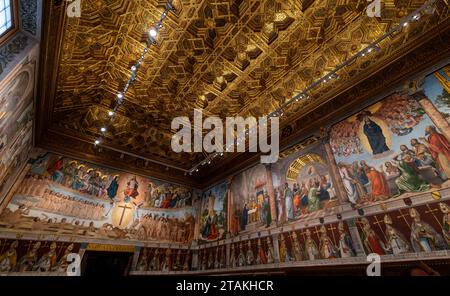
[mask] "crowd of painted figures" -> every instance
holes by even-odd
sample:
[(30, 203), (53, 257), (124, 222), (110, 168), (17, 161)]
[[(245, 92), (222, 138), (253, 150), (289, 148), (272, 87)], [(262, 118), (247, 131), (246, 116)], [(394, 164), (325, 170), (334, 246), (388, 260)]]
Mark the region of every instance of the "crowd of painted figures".
[(96, 227), (93, 221), (86, 223), (77, 219), (70, 221), (65, 217), (59, 219), (54, 217), (50, 218), (43, 214), (43, 218), (30, 216), (30, 208), (22, 204), (18, 208), (12, 211), (7, 207), (0, 215), (0, 225), (12, 229), (18, 229), (36, 231), (50, 231), (54, 234), (71, 235), (106, 238), (113, 239), (131, 239), (151, 241), (154, 240), (165, 240), (183, 243), (191, 241), (194, 235), (195, 223), (194, 217), (191, 214), (184, 218), (169, 218), (162, 215), (158, 216), (145, 215), (135, 220), (130, 226), (125, 229), (121, 229), (109, 223), (103, 223), (100, 227)]
[(450, 249), (450, 207), (445, 203), (440, 203), (439, 206), (443, 216), (441, 225), (443, 229), (437, 230), (427, 223), (423, 221), (418, 211), (414, 208), (409, 208), (409, 215), (411, 219), (409, 223), (410, 230), (409, 239), (393, 225), (392, 220), (389, 214), (385, 214), (383, 219), (385, 226), (385, 230), (383, 234), (383, 239), (376, 234), (367, 218), (361, 218), (359, 222), (362, 234), (362, 239), (366, 252), (371, 253), (376, 253), (380, 255), (391, 254), (395, 255), (412, 252), (429, 252)]
[(353, 120), (346, 120), (338, 124), (338, 128), (332, 129), (330, 136), (330, 144), (335, 155), (345, 157), (350, 155), (363, 153), (364, 149), (359, 136), (361, 128), (361, 123), (370, 116), (386, 123), (390, 130), (394, 135), (401, 136), (407, 135), (412, 132), (414, 127), (418, 125), (423, 118), (424, 113), (418, 103), (412, 98), (402, 93), (394, 93), (382, 101), (382, 105), (375, 112), (365, 111), (361, 113)]
[(165, 249), (159, 248), (143, 248), (140, 257), (137, 263), (136, 270), (139, 271), (161, 271), (165, 272), (174, 271), (187, 271), (191, 270), (192, 252), (191, 250), (173, 249), (169, 248)]
[[(9, 241), (9, 246), (7, 240), (0, 247), (0, 272), (29, 272), (33, 271), (42, 272), (66, 272), (69, 264), (68, 261), (68, 255), (75, 252), (75, 245), (72, 243), (60, 243), (52, 242), (30, 241), (25, 247), (25, 242), (17, 240)], [(27, 250), (21, 255), (19, 254), (21, 249)], [(25, 248), (19, 248), (22, 243)]]
[[(434, 126), (426, 126), (425, 131), (429, 138), (410, 139), (410, 145), (399, 145), (399, 153), (395, 154), (390, 161), (386, 161), (379, 168), (372, 166), (364, 160), (356, 161), (351, 164), (340, 162), (338, 163), (340, 174), (350, 202), (354, 204), (360, 204), (366, 202), (373, 202), (387, 199), (393, 196), (397, 196), (406, 192), (423, 192), (435, 188), (440, 188), (442, 183), (447, 180), (450, 173), (450, 167), (448, 161), (450, 158), (450, 144), (443, 135), (438, 132)], [(440, 141), (441, 145), (433, 144), (433, 140), (435, 142)]]
[(39, 198), (37, 202), (27, 199), (23, 199), (23, 205), (29, 208), (33, 208), (50, 213), (83, 219), (98, 220), (104, 220), (104, 216), (105, 208), (103, 204), (98, 203), (91, 201), (78, 199), (78, 198), (65, 195), (64, 194), (47, 189), (45, 189), (43, 194), (35, 197)]
[(168, 218), (163, 215), (162, 216), (147, 214), (135, 220), (135, 221), (131, 227), (133, 233), (136, 233), (139, 240), (154, 240), (178, 242), (184, 243), (193, 240), (195, 229), (195, 219), (192, 215), (188, 215), (184, 218)]

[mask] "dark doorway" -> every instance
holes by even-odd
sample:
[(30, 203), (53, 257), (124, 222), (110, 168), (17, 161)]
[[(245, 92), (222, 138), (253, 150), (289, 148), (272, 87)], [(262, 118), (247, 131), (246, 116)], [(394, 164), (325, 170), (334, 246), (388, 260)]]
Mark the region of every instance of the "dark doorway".
[(128, 275), (132, 263), (132, 259), (133, 253), (109, 252), (88, 251), (84, 254), (81, 269), (81, 276), (124, 276)]

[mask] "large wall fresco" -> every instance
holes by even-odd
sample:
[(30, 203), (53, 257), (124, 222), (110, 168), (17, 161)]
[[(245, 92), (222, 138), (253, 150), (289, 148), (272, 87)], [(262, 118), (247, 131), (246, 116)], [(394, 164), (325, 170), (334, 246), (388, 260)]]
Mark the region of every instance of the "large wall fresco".
[(31, 160), (32, 167), (6, 208), (0, 215), (0, 228), (4, 230), (27, 231), (92, 237), (110, 239), (133, 239), (147, 241), (163, 241), (185, 243), (191, 241), (194, 235), (196, 211), (193, 205), (199, 197), (196, 191), (182, 186), (166, 183), (132, 174), (120, 172), (81, 161), (71, 159), (49, 153), (44, 153)]
[(78, 253), (80, 249), (80, 243), (62, 242), (17, 240), (5, 239), (0, 239), (0, 273), (11, 272), (43, 272), (47, 273), (51, 272), (66, 273), (69, 265), (68, 255), (74, 253)]
[(201, 212), (200, 229), (199, 239), (202, 241), (215, 241), (223, 238), (226, 233), (227, 229), (228, 192), (227, 183), (222, 183), (220, 184), (208, 189), (203, 192)]
[(266, 168), (260, 164), (245, 171), (233, 177), (230, 189), (233, 197), (232, 206), (232, 211), (231, 232), (234, 234), (245, 231), (250, 231), (269, 226), (272, 222), (268, 190), (269, 190)]
[(337, 124), (332, 128), (330, 142), (349, 201), (356, 205), (364, 205), (411, 193), (418, 193), (449, 186), (448, 177), (450, 175), (450, 142), (435, 125), (419, 102), (427, 99), (424, 95), (417, 100), (417, 95), (413, 97), (406, 92), (397, 92), (377, 103)]
[(276, 207), (277, 221), (282, 223), (319, 215), (325, 210), (332, 208), (340, 204), (334, 184), (335, 182), (331, 174), (325, 151), (321, 144), (315, 144), (300, 151), (296, 152), (280, 160), (272, 166), (272, 173), (275, 201), (276, 199)]
[(0, 84), (0, 90), (0, 202), (3, 195), (12, 184), (14, 178), (21, 166), (26, 162), (28, 153), (32, 146), (33, 108), (35, 70), (34, 62), (20, 67)]

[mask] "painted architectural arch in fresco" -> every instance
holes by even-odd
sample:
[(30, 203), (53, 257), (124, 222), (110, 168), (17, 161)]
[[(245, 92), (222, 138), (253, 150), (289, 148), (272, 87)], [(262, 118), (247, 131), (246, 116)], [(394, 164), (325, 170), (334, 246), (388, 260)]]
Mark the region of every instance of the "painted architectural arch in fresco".
[(148, 241), (161, 241), (185, 243), (193, 239), (195, 224), (195, 210), (192, 205), (197, 196), (195, 191), (189, 188), (131, 174), (116, 171), (84, 162), (48, 153), (44, 153), (31, 160), (32, 167), (5, 210), (0, 215), (0, 228), (15, 231), (26, 231), (101, 238), (106, 239), (130, 239)]
[(424, 87), (424, 91), (426, 95), (442, 114), (448, 122), (450, 119), (450, 65), (448, 65), (430, 75), (425, 78)]
[(318, 143), (306, 148), (302, 151), (296, 152), (277, 162), (272, 168), (272, 173), (276, 206), (277, 220), (280, 222), (287, 222), (309, 217), (317, 216), (324, 211), (333, 208), (339, 204), (339, 200), (337, 191), (335, 187), (335, 180), (331, 173), (325, 152), (321, 144)]

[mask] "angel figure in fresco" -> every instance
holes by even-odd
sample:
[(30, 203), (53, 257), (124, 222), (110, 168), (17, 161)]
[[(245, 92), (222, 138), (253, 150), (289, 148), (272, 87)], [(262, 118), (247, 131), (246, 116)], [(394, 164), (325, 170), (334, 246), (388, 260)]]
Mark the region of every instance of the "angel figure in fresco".
[(137, 268), (136, 266), (137, 271), (144, 271), (148, 270), (148, 249), (144, 248), (142, 254), (142, 255), (137, 264)]
[(294, 231), (292, 231), (291, 239), (293, 248), (294, 257), (295, 261), (301, 261), (303, 256), (302, 255), (303, 251), (299, 243), (296, 232)]
[(16, 250), (18, 246), (18, 241), (16, 240), (11, 243), (8, 250), (7, 251), (0, 255), (0, 272), (9, 272), (14, 270), (16, 266), (17, 260), (17, 252)]
[(389, 148), (386, 143), (386, 138), (381, 127), (370, 118), (371, 112), (367, 111), (363, 111), (359, 116), (359, 120), (364, 122), (363, 130), (365, 135), (366, 136), (372, 150), (373, 155), (380, 154), (384, 152), (389, 151)]
[(415, 208), (410, 208), (409, 214), (413, 221), (411, 224), (411, 243), (415, 252), (431, 252), (437, 250), (442, 250), (447, 249), (447, 245), (444, 241), (441, 235), (436, 232), (430, 225), (422, 221), (420, 215)]
[(410, 247), (407, 241), (399, 231), (392, 226), (392, 221), (389, 215), (387, 213), (384, 217), (384, 222), (386, 226), (386, 231), (387, 245), (385, 249), (387, 253), (393, 254), (396, 255), (409, 252), (410, 251)]
[(325, 225), (322, 225), (320, 231), (321, 234), (320, 239), (319, 248), (322, 259), (330, 259), (337, 258), (337, 250), (327, 233)]
[(267, 264), (267, 257), (265, 252), (262, 246), (261, 239), (262, 238), (258, 238), (257, 246), (258, 246), (257, 252), (257, 256), (256, 263), (257, 265), (262, 264)]
[(43, 272), (48, 272), (50, 271), (56, 266), (57, 262), (57, 256), (56, 252), (57, 244), (53, 241), (50, 245), (50, 250), (41, 257), (33, 268), (33, 270)]
[(363, 217), (360, 221), (362, 225), (363, 233), (363, 243), (368, 253), (375, 253), (379, 255), (385, 255), (385, 248), (384, 243), (380, 240), (378, 236), (372, 228), (371, 228), (369, 220), (367, 218)]
[(248, 244), (246, 258), (246, 265), (253, 265), (254, 263), (254, 256), (251, 243), (251, 239), (250, 241), (249, 239)]
[(308, 228), (305, 233), (306, 234), (305, 243), (305, 251), (307, 259), (313, 261), (311, 260), (315, 260), (319, 258), (319, 252), (316, 243), (312, 238), (311, 236), (311, 232)]
[(268, 235), (267, 240), (267, 252), (266, 250), (267, 263), (270, 264), (274, 263), (274, 252), (271, 239)]
[(127, 204), (132, 199), (136, 199), (136, 198), (139, 194), (138, 190), (139, 184), (137, 181), (137, 179), (135, 175), (134, 177), (127, 182), (127, 186), (125, 190), (124, 189), (124, 193), (125, 199), (124, 200)]
[(27, 254), (22, 257), (19, 261), (17, 266), (19, 272), (30, 271), (32, 271), (37, 261), (38, 251), (42, 243), (38, 241), (32, 246), (31, 250), (27, 252)]
[(443, 214), (442, 229), (443, 236), (447, 243), (448, 247), (450, 247), (450, 208), (446, 203), (440, 202), (439, 205), (440, 209)]
[(342, 258), (356, 257), (356, 252), (351, 237), (346, 232), (344, 228), (344, 224), (341, 220), (338, 225), (339, 237), (339, 247), (338, 247), (341, 259)]

